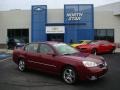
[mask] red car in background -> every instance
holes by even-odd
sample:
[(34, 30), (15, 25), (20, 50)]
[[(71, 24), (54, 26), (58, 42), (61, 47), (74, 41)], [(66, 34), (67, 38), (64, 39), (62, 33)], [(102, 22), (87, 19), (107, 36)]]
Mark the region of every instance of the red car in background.
[(94, 40), (96, 41), (92, 41), (85, 45), (80, 45), (76, 47), (79, 51), (87, 53), (97, 54), (106, 53), (113, 53), (116, 48), (116, 44), (105, 40)]
[(45, 72), (56, 75), (60, 75), (64, 81), (68, 84), (72, 84), (76, 82), (78, 80), (84, 80), (88, 79), (91, 80), (95, 80), (99, 78), (105, 74), (107, 72), (108, 68), (106, 62), (103, 57), (89, 54), (79, 52), (77, 49), (73, 48), (70, 46), (64, 43), (56, 42), (43, 42), (39, 43), (33, 43), (27, 44), (24, 48), (20, 49), (15, 49), (13, 52), (13, 61), (17, 64), (20, 71), (24, 71), (27, 69), (32, 69), (39, 70), (43, 72)]

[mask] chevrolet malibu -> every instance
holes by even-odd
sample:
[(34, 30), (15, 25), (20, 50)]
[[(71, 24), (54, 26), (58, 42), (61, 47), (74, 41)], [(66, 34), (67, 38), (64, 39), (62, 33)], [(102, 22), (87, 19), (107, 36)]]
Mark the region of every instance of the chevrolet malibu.
[(23, 48), (19, 49), (15, 49), (13, 52), (13, 61), (18, 65), (18, 69), (21, 71), (25, 71), (26, 69), (30, 69), (39, 70), (39, 71), (55, 75), (60, 75), (64, 81), (68, 84), (74, 84), (76, 81), (81, 80), (95, 80), (99, 78), (105, 74), (108, 70), (107, 64), (106, 63), (103, 57), (99, 56), (97, 56), (85, 53), (82, 53), (74, 48), (64, 43), (58, 42), (40, 42), (38, 43), (30, 43), (24, 46)]

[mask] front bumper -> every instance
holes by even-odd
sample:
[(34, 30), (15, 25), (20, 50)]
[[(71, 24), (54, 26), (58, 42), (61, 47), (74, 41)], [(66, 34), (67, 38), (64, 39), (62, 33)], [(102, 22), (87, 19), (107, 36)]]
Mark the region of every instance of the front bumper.
[(82, 80), (95, 80), (102, 77), (103, 75), (104, 77), (104, 74), (108, 71), (108, 67), (106, 66), (101, 68), (100, 67), (96, 67), (88, 68), (83, 69), (79, 74), (79, 79)]
[(91, 53), (91, 49), (83, 48), (77, 48), (80, 52), (89, 53)]

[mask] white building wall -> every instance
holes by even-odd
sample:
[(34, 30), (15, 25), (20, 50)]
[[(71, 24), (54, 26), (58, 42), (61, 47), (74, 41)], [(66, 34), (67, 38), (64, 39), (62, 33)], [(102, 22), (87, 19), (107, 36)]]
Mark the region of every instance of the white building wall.
[(114, 38), (116, 43), (120, 43), (120, 15), (114, 15), (114, 11), (118, 10), (119, 8), (120, 10), (120, 3), (116, 3), (112, 4), (98, 7), (97, 6), (94, 10), (94, 28), (97, 29), (114, 29)]
[(49, 9), (47, 13), (47, 23), (64, 23), (64, 9)]
[(29, 35), (31, 38), (31, 12), (30, 11), (22, 10), (11, 10), (9, 11), (1, 11), (0, 14), (0, 42), (1, 44), (5, 44), (7, 40), (7, 30), (10, 29), (26, 29), (24, 28), (29, 29), (29, 33), (30, 31)]
[(94, 17), (94, 24), (95, 28), (114, 28), (120, 25), (120, 16), (114, 16), (112, 12), (108, 11), (99, 11), (95, 10)]
[(120, 44), (120, 24), (119, 26), (115, 28), (115, 34), (114, 32), (115, 36), (115, 42)]

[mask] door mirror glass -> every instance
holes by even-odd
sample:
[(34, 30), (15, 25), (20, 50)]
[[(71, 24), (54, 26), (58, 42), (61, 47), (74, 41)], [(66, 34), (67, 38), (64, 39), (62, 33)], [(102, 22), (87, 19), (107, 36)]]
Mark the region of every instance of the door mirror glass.
[(55, 56), (57, 54), (49, 52), (48, 51), (47, 55)]

